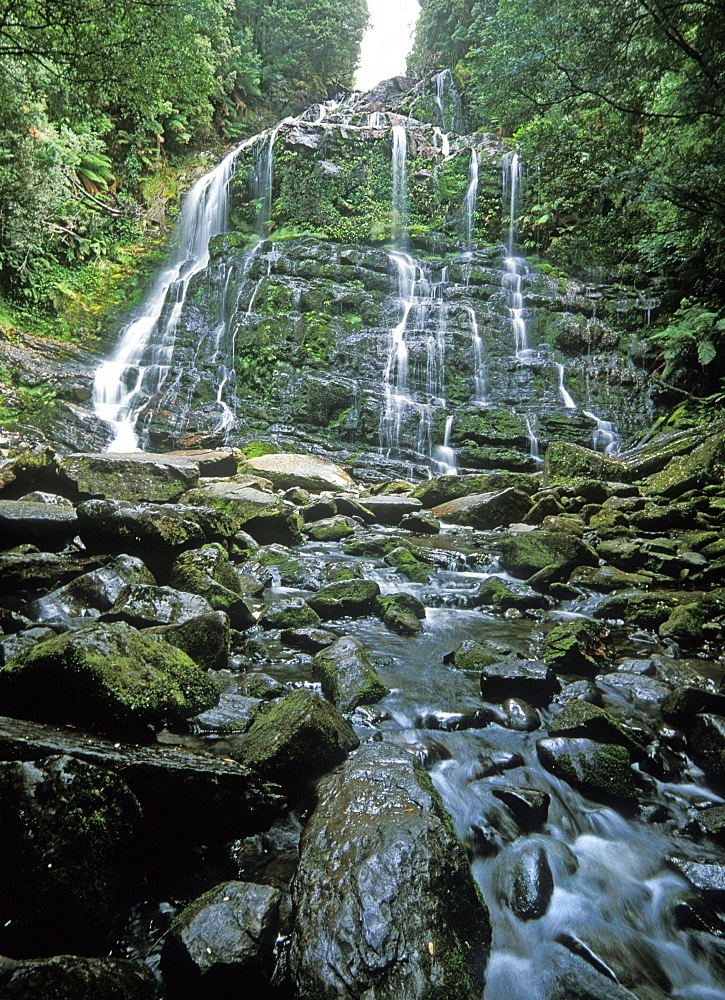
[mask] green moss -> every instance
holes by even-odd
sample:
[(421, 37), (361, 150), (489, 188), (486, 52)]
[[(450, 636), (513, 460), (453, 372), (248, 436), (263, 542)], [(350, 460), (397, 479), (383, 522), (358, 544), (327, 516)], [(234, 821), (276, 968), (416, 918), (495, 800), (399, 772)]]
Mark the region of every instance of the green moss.
[(244, 447), (244, 456), (248, 459), (262, 457), (266, 455), (279, 453), (279, 448), (272, 443), (261, 441), (250, 441)]
[(596, 672), (606, 660), (606, 650), (604, 639), (608, 630), (599, 622), (583, 618), (556, 626), (547, 634), (540, 648), (541, 658), (558, 672)]
[(385, 561), (412, 582), (419, 583), (428, 583), (430, 578), (428, 573), (420, 564), (418, 560), (408, 547), (400, 546), (389, 551), (385, 557)]

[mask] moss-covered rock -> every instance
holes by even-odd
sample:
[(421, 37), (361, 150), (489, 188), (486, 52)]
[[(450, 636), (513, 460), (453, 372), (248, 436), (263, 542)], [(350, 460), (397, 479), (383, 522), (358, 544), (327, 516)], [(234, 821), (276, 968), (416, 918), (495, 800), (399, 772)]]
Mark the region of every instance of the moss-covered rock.
[(230, 625), (228, 616), (223, 612), (218, 611), (193, 618), (181, 624), (156, 626), (144, 630), (143, 634), (158, 635), (173, 646), (183, 651), (202, 669), (224, 669), (229, 666), (230, 644)]
[(614, 744), (604, 744), (586, 738), (570, 737), (551, 737), (539, 739), (536, 744), (539, 759), (544, 768), (572, 785), (591, 797), (608, 801), (612, 799), (633, 802), (637, 795), (631, 764), (630, 754), (625, 747)]
[(697, 489), (709, 484), (722, 485), (725, 478), (725, 430), (721, 423), (711, 427), (711, 432), (706, 440), (686, 454), (677, 455), (670, 460), (666, 467), (645, 481), (643, 488), (647, 493), (656, 494), (672, 498), (678, 497), (690, 490)]
[(423, 506), (430, 509), (461, 497), (502, 491), (510, 487), (530, 495), (540, 487), (541, 478), (526, 473), (497, 471), (472, 475), (451, 475), (436, 477), (418, 486), (411, 492), (411, 496), (420, 500)]
[(354, 535), (357, 527), (349, 517), (338, 516), (305, 523), (302, 530), (305, 535), (315, 541), (328, 542), (340, 541)]
[(525, 584), (491, 576), (480, 584), (473, 601), (474, 605), (485, 605), (493, 607), (501, 612), (511, 608), (522, 610), (549, 608), (550, 603), (548, 599)]
[(274, 494), (231, 480), (221, 482), (207, 483), (184, 494), (181, 499), (182, 503), (192, 506), (205, 506), (221, 512), (237, 520), (237, 525), (261, 544), (278, 543), (288, 545), (296, 545), (302, 541), (302, 520), (295, 507), (282, 501)]
[(618, 721), (602, 708), (582, 700), (576, 700), (565, 703), (560, 713), (552, 721), (549, 727), (549, 734), (557, 733), (576, 736), (583, 736), (598, 742), (620, 744), (636, 759), (643, 754), (643, 741), (640, 735)]
[(212, 612), (212, 606), (204, 597), (167, 587), (143, 584), (127, 584), (122, 588), (110, 610), (104, 616), (105, 621), (124, 621), (138, 628), (149, 627), (158, 624), (180, 624), (190, 619)]
[[(205, 598), (214, 610), (223, 611), (229, 616), (232, 626), (237, 629), (244, 629), (255, 623), (254, 616), (242, 597), (242, 587), (239, 575), (235, 572), (223, 547), (217, 544), (183, 552), (174, 562), (169, 579), (170, 586), (182, 591), (199, 595)], [(259, 585), (251, 590), (258, 592)]]
[(375, 602), (380, 593), (380, 587), (375, 581), (363, 580), (352, 580), (331, 584), (322, 588), (308, 598), (308, 605), (323, 619), (327, 620), (344, 616), (359, 617), (375, 613)]
[(434, 516), (445, 522), (468, 525), (483, 530), (489, 530), (504, 525), (508, 525), (521, 520), (531, 507), (530, 497), (521, 491), (511, 487), (500, 492), (465, 496), (434, 507), (432, 511)]
[(576, 567), (582, 565), (596, 566), (598, 562), (597, 553), (577, 537), (566, 532), (558, 532), (541, 529), (534, 529), (530, 531), (518, 531), (504, 536), (499, 543), (502, 567), (516, 576), (526, 578), (548, 567), (555, 569), (559, 579), (564, 579)]
[(607, 658), (605, 639), (609, 630), (599, 622), (586, 618), (579, 618), (556, 626), (547, 634), (540, 647), (540, 657), (558, 673), (597, 673)]
[(544, 480), (545, 484), (565, 483), (580, 479), (590, 480), (595, 479), (626, 483), (630, 478), (630, 471), (626, 463), (579, 445), (561, 441), (555, 441), (550, 444), (547, 450), (544, 463)]
[(704, 624), (712, 615), (715, 610), (712, 601), (703, 600), (680, 605), (672, 610), (667, 618), (658, 628), (659, 635), (664, 639), (670, 639), (687, 648), (700, 646), (705, 641), (705, 634), (702, 628)]
[(405, 593), (399, 593), (390, 595), (379, 596), (376, 601), (376, 612), (387, 627), (400, 635), (415, 635), (422, 631), (421, 619), (425, 618), (426, 610), (422, 602), (412, 595)]
[(317, 626), (321, 621), (320, 617), (304, 599), (300, 597), (271, 603), (264, 608), (258, 622), (265, 628), (298, 629)]
[(302, 688), (273, 703), (258, 715), (248, 732), (237, 740), (232, 741), (230, 756), (257, 771), (267, 779), (278, 782), (291, 797), (298, 797), (312, 781), (340, 762), (359, 742), (351, 726), (331, 703), (309, 689)]
[(362, 643), (353, 637), (344, 636), (331, 645), (317, 653), (312, 662), (313, 675), (321, 682), (323, 693), (342, 713), (352, 712), (358, 705), (374, 703), (389, 693), (388, 687), (383, 683), (372, 664)]
[(156, 455), (141, 452), (130, 454), (75, 454), (64, 457), (60, 462), (60, 475), (71, 486), (75, 496), (83, 498), (100, 498), (111, 497), (117, 500), (159, 503), (176, 502), (182, 494), (196, 485), (200, 475), (199, 465), (192, 458), (184, 456)]
[(593, 614), (596, 619), (623, 620), (628, 624), (644, 628), (656, 628), (668, 618), (676, 602), (670, 595), (658, 593), (650, 593), (638, 591), (629, 591), (607, 597), (596, 607)]
[(140, 633), (125, 622), (111, 624), (93, 624), (40, 643), (15, 657), (0, 670), (0, 705), (4, 714), (46, 722), (71, 723), (96, 731), (139, 736), (166, 725), (174, 726), (216, 703), (219, 692), (216, 682), (204, 673), (190, 657), (161, 638)]
[(569, 577), (569, 582), (572, 586), (611, 593), (626, 590), (630, 590), (647, 586), (650, 581), (647, 576), (626, 572), (615, 567), (614, 566), (582, 566), (575, 568)]
[(471, 640), (464, 640), (458, 648), (445, 656), (443, 661), (459, 669), (480, 672), (486, 668), (501, 661), (502, 653), (500, 649)]
[(72, 955), (59, 955), (49, 958), (16, 960), (0, 957), (0, 989), (5, 1000), (76, 1000), (141, 1000), (158, 1000), (158, 987), (153, 974), (143, 962), (116, 958), (89, 958)]
[(428, 573), (420, 563), (414, 554), (407, 547), (401, 546), (389, 551), (384, 557), (387, 564), (393, 566), (402, 575), (412, 582), (417, 583), (428, 583), (430, 578)]

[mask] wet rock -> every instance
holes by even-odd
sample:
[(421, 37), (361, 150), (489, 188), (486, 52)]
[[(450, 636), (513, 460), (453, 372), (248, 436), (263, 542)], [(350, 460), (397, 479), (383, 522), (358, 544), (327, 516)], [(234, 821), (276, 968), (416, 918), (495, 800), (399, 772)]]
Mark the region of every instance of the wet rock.
[(125, 585), (136, 584), (155, 585), (155, 579), (142, 560), (132, 556), (120, 555), (109, 561), (103, 567), (78, 576), (69, 583), (50, 592), (32, 604), (29, 610), (32, 615), (41, 620), (58, 617), (85, 615), (92, 609), (100, 613), (110, 609)]
[(698, 810), (686, 829), (688, 833), (696, 832), (697, 835), (710, 837), (721, 846), (725, 845), (725, 805), (713, 805)]
[(21, 543), (28, 543), (36, 545), (45, 552), (61, 549), (78, 534), (79, 524), (75, 509), (71, 507), (24, 501), (0, 500), (0, 533), (3, 548), (10, 548)]
[(576, 444), (556, 440), (550, 444), (547, 450), (544, 465), (544, 483), (549, 484), (570, 480), (577, 477), (589, 480), (593, 479), (624, 482), (632, 478), (629, 468), (624, 462)]
[(309, 455), (285, 453), (277, 453), (245, 460), (242, 470), (260, 474), (272, 482), (275, 488), (284, 490), (295, 487), (317, 494), (331, 489), (353, 491), (357, 488), (351, 476), (343, 467)]
[(375, 558), (384, 556), (388, 552), (401, 545), (401, 539), (384, 534), (375, 534), (352, 540), (344, 544), (344, 552), (348, 555), (362, 557), (370, 557)]
[(165, 979), (175, 995), (198, 998), (232, 998), (254, 989), (263, 988), (272, 964), (272, 954), (279, 924), (280, 891), (270, 886), (238, 881), (217, 885), (185, 908), (174, 921), (166, 936), (161, 954), (161, 965)]
[(408, 514), (414, 513), (422, 507), (420, 501), (411, 497), (403, 496), (381, 496), (371, 497), (367, 496), (362, 499), (363, 504), (374, 515), (376, 523), (386, 525), (395, 526), (399, 525), (403, 517)]
[(381, 1000), (416, 1000), (424, 993), (470, 1000), (481, 995), (490, 938), (488, 915), (478, 895), (463, 851), (427, 775), (417, 769), (410, 753), (386, 743), (365, 743), (337, 772), (319, 784), (319, 803), (302, 837), (300, 865), (291, 888), (296, 916), (290, 944), (289, 971), (299, 995), (335, 997), (374, 995)]
[(223, 612), (218, 611), (192, 618), (181, 624), (155, 626), (143, 630), (143, 634), (161, 636), (164, 640), (185, 653), (203, 670), (218, 670), (228, 668), (230, 651), (230, 625), (228, 616)]
[(528, 843), (512, 852), (513, 856), (508, 858), (507, 873), (510, 878), (510, 883), (505, 894), (506, 902), (510, 909), (523, 921), (538, 919), (544, 915), (548, 908), (554, 888), (553, 877), (546, 853), (542, 845), (534, 843)]
[(607, 658), (607, 651), (604, 641), (609, 631), (600, 623), (587, 618), (580, 618), (556, 626), (547, 634), (540, 648), (540, 656), (548, 665), (558, 673), (592, 674), (596, 672)]
[(648, 585), (649, 581), (648, 577), (620, 570), (613, 566), (603, 566), (599, 567), (587, 566), (575, 568), (569, 577), (569, 583), (573, 586), (611, 593), (620, 591), (637, 589)]
[(643, 628), (655, 628), (667, 619), (675, 603), (674, 599), (663, 594), (630, 591), (605, 598), (593, 611), (594, 618), (608, 620), (623, 620), (628, 624)]
[(119, 622), (114, 624), (92, 624), (47, 640), (16, 656), (0, 670), (0, 705), (4, 712), (39, 721), (66, 723), (70, 722), (93, 729), (118, 733), (148, 734), (150, 728), (184, 723), (186, 719), (217, 702), (218, 686), (185, 654), (159, 637), (143, 635), (127, 624)]
[(555, 573), (557, 579), (565, 579), (577, 567), (583, 565), (597, 566), (598, 558), (595, 552), (576, 536), (564, 532), (535, 529), (529, 531), (516, 532), (503, 537), (498, 544), (501, 556), (501, 566), (517, 577), (527, 578), (541, 570), (551, 568)]
[(547, 664), (542, 661), (526, 660), (503, 660), (485, 667), (481, 675), (481, 693), (485, 700), (502, 701), (507, 698), (521, 698), (534, 705), (546, 705), (559, 687), (557, 679)]
[(712, 615), (715, 610), (712, 603), (707, 601), (696, 601), (687, 604), (683, 604), (673, 609), (666, 620), (658, 627), (658, 633), (662, 639), (673, 640), (685, 648), (699, 647), (705, 641), (706, 635), (703, 629), (703, 625)]
[(371, 524), (375, 522), (376, 518), (372, 511), (360, 501), (349, 495), (340, 495), (333, 498), (338, 514), (346, 517), (359, 518), (364, 524)]
[(380, 596), (376, 597), (376, 612), (383, 622), (390, 630), (402, 635), (414, 635), (424, 630), (420, 620), (425, 618), (426, 610), (422, 602), (412, 595), (405, 593), (399, 593), (391, 595)]
[(303, 529), (303, 534), (314, 541), (327, 542), (335, 542), (354, 535), (357, 527), (355, 523), (346, 517), (339, 516), (306, 523)]
[(310, 653), (315, 653), (335, 642), (338, 637), (336, 633), (325, 629), (311, 628), (291, 628), (282, 630), (280, 640), (284, 645)]
[(564, 705), (559, 714), (552, 721), (549, 727), (550, 734), (557, 733), (578, 736), (584, 736), (598, 742), (619, 744), (624, 747), (636, 759), (641, 759), (643, 755), (642, 740), (636, 732), (619, 722), (603, 709), (583, 701), (572, 701)]
[(320, 520), (326, 520), (334, 518), (338, 513), (336, 500), (319, 498), (318, 500), (308, 503), (299, 510), (299, 513), (306, 525), (314, 523)]
[(61, 459), (59, 463), (59, 473), (61, 481), (66, 480), (72, 496), (83, 499), (112, 497), (117, 500), (163, 503), (177, 501), (182, 494), (196, 485), (200, 475), (199, 464), (192, 459), (184, 456), (158, 455), (145, 452), (135, 452), (131, 454), (72, 454)]
[(187, 549), (197, 548), (209, 542), (223, 542), (234, 537), (239, 528), (237, 521), (216, 510), (175, 505), (133, 504), (127, 501), (107, 500), (88, 500), (78, 507), (78, 532), (90, 553), (124, 553), (140, 557), (153, 572), (166, 571), (179, 553)]
[(132, 872), (133, 845), (141, 827), (141, 811), (137, 800), (122, 779), (88, 763), (65, 756), (52, 756), (34, 762), (0, 761), (0, 797), (4, 803), (0, 820), (0, 875), (3, 884), (2, 913), (4, 950), (23, 955), (106, 948)]
[(74, 507), (73, 503), (65, 497), (60, 495), (41, 491), (35, 491), (18, 498), (19, 500), (24, 501), (35, 502), (47, 504), (52, 504), (67, 507)]
[(525, 524), (538, 525), (542, 523), (547, 516), (558, 516), (566, 512), (555, 496), (548, 494), (537, 499), (534, 497), (536, 501), (530, 508), (520, 522)]
[(498, 751), (492, 754), (480, 757), (475, 763), (468, 780), (473, 781), (523, 766), (525, 762), (520, 754), (510, 751)]
[(403, 516), (398, 527), (419, 535), (432, 535), (439, 534), (441, 529), (439, 520), (431, 514), (419, 512), (408, 514)]
[(354, 580), (341, 582), (329, 585), (319, 590), (307, 599), (308, 603), (319, 616), (325, 620), (347, 616), (352, 617), (359, 617), (375, 613), (376, 600), (380, 593), (379, 585), (375, 581), (363, 580)]
[(521, 732), (531, 732), (538, 728), (540, 724), (539, 714), (524, 700), (517, 698), (509, 698), (502, 703), (501, 724), (506, 728)]
[(4, 664), (24, 650), (31, 648), (38, 643), (55, 637), (56, 633), (54, 629), (46, 627), (32, 627), (23, 630), (13, 635), (6, 636), (0, 643), (0, 665)]
[(554, 701), (562, 705), (571, 700), (578, 700), (592, 704), (597, 705), (601, 704), (602, 699), (601, 694), (591, 680), (587, 679), (583, 679), (562, 685), (561, 691), (555, 696)]
[(0, 717), (0, 755), (7, 760), (37, 760), (42, 757), (66, 754), (120, 776), (136, 797), (142, 808), (144, 823), (149, 833), (146, 850), (156, 843), (160, 852), (166, 853), (173, 844), (220, 843), (267, 828), (285, 805), (278, 786), (262, 781), (247, 768), (231, 760), (172, 746), (150, 747), (108, 742), (76, 729), (57, 729), (50, 726)]
[(103, 616), (105, 621), (123, 621), (137, 628), (144, 628), (159, 624), (180, 624), (193, 618), (212, 613), (214, 609), (206, 599), (196, 594), (187, 593), (170, 587), (162, 587), (144, 584), (126, 584), (121, 590), (111, 609)]
[(623, 746), (602, 744), (586, 738), (554, 737), (539, 739), (536, 743), (539, 760), (544, 768), (593, 798), (632, 800), (636, 799), (636, 790), (631, 769), (631, 757)]
[(384, 557), (386, 563), (394, 567), (399, 573), (412, 582), (417, 583), (428, 583), (430, 578), (427, 571), (421, 564), (414, 554), (406, 546), (401, 546), (388, 551)]
[(675, 689), (663, 701), (661, 707), (663, 718), (667, 721), (679, 726), (684, 725), (696, 715), (702, 713), (721, 715), (725, 715), (725, 695), (708, 691), (696, 686), (686, 685)]
[(698, 489), (709, 483), (721, 483), (725, 466), (725, 430), (722, 422), (709, 426), (710, 432), (705, 441), (698, 445), (687, 454), (682, 454), (672, 458), (666, 466), (648, 479), (645, 488), (647, 492), (661, 495), (670, 498), (676, 498), (690, 490)]
[(390, 690), (382, 681), (372, 664), (362, 643), (351, 636), (344, 636), (331, 645), (316, 654), (312, 662), (313, 675), (321, 682), (323, 693), (342, 713), (348, 713), (354, 710), (358, 705), (375, 703), (388, 694)]
[(5, 1000), (35, 1000), (61, 997), (65, 1000), (135, 1000), (157, 1000), (158, 986), (149, 968), (142, 963), (118, 958), (86, 958), (73, 955), (58, 955), (50, 958), (16, 960), (0, 957), (0, 991)]
[(207, 483), (182, 495), (181, 504), (212, 508), (229, 516), (237, 522), (237, 527), (242, 529), (260, 544), (280, 543), (286, 545), (298, 545), (302, 540), (301, 531), (302, 521), (295, 507), (283, 501), (273, 493), (243, 485), (233, 480)]
[(297, 630), (305, 628), (313, 628), (320, 623), (320, 617), (302, 597), (274, 602), (265, 606), (259, 618), (259, 624), (266, 628), (275, 629)]
[(425, 508), (432, 508), (466, 496), (496, 492), (511, 488), (527, 493), (531, 493), (538, 489), (539, 479), (527, 473), (497, 471), (470, 475), (448, 475), (435, 478), (415, 487), (411, 494), (415, 498), (419, 499)]
[(342, 761), (359, 742), (352, 728), (332, 704), (310, 690), (302, 688), (291, 693), (259, 714), (249, 731), (242, 737), (231, 742), (230, 757), (259, 772), (266, 779), (277, 782), (290, 794), (298, 797), (313, 780)]
[(500, 837), (491, 825), (483, 823), (474, 823), (467, 827), (463, 840), (467, 855), (471, 859), (478, 857), (489, 857), (497, 853), (499, 848)]
[(677, 858), (670, 858), (671, 863), (691, 884), (694, 888), (710, 897), (720, 900), (725, 898), (725, 865), (716, 862), (704, 861), (695, 861)]
[(522, 830), (526, 832), (532, 832), (541, 828), (547, 820), (550, 796), (546, 793), (533, 789), (508, 786), (494, 786), (491, 793), (508, 807)]
[(507, 580), (492, 576), (482, 582), (479, 587), (473, 600), (474, 606), (487, 605), (503, 611), (513, 607), (522, 610), (549, 608), (551, 602), (543, 595), (539, 594), (526, 584)]
[(464, 640), (457, 649), (444, 656), (443, 662), (462, 670), (480, 671), (494, 664), (498, 664), (506, 653), (505, 649), (488, 643), (484, 644), (471, 640)]
[(444, 522), (467, 525), (483, 530), (489, 530), (497, 527), (509, 525), (520, 520), (530, 510), (531, 502), (527, 494), (519, 490), (509, 488), (502, 491), (462, 497), (434, 507), (432, 511), (434, 516)]
[(660, 705), (671, 692), (671, 686), (654, 678), (624, 671), (596, 676), (596, 684), (605, 695), (611, 697), (612, 689), (627, 701), (638, 703), (643, 707)]
[(702, 768), (709, 780), (719, 788), (725, 786), (725, 716), (706, 713), (695, 716), (687, 735), (688, 751), (698, 766)]
[[(227, 613), (233, 628), (244, 629), (255, 624), (255, 618), (251, 610), (242, 597), (242, 580), (231, 564), (225, 549), (219, 543), (183, 552), (174, 561), (168, 581), (170, 586), (180, 591), (201, 596), (211, 605), (212, 609)], [(247, 589), (258, 593), (260, 588), (264, 589), (259, 580), (247, 582)]]

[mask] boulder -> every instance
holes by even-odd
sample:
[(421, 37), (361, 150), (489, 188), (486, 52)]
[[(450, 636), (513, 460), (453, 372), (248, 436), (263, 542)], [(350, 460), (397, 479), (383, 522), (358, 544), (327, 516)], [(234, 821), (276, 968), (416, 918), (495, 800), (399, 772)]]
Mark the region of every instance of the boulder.
[(643, 628), (655, 628), (667, 620), (676, 602), (674, 598), (667, 594), (636, 591), (628, 591), (618, 594), (609, 596), (599, 603), (593, 612), (594, 618), (608, 620), (622, 620), (627, 624)]
[(407, 546), (399, 546), (388, 551), (384, 557), (385, 562), (396, 569), (398, 573), (413, 583), (428, 583), (430, 578), (428, 572)]
[(506, 805), (523, 831), (532, 832), (541, 828), (547, 819), (550, 797), (547, 793), (535, 789), (496, 785), (492, 789), (492, 794)]
[(197, 450), (191, 449), (179, 450), (166, 453), (161, 457), (166, 460), (176, 459), (176, 458), (189, 460), (198, 466), (200, 476), (205, 478), (216, 477), (231, 477), (236, 474), (240, 453), (233, 448), (221, 448), (210, 450)]
[(485, 644), (479, 643), (474, 640), (464, 640), (458, 648), (444, 656), (444, 662), (462, 670), (481, 671), (494, 664), (498, 664), (501, 660), (504, 650), (491, 644)]
[(34, 602), (28, 611), (33, 617), (42, 620), (86, 615), (95, 611), (99, 613), (109, 610), (125, 585), (133, 584), (155, 585), (155, 579), (141, 559), (126, 555), (119, 555), (100, 568), (76, 577), (69, 583), (50, 592)]
[(510, 697), (521, 698), (534, 705), (547, 705), (560, 686), (554, 674), (545, 662), (530, 660), (503, 660), (485, 667), (481, 675), (481, 692), (484, 699), (501, 702)]
[(527, 578), (541, 570), (552, 569), (556, 579), (565, 579), (577, 567), (583, 565), (598, 566), (598, 557), (592, 549), (577, 537), (569, 533), (539, 529), (534, 529), (529, 531), (517, 531), (504, 536), (498, 543), (501, 567), (518, 577)]
[(0, 669), (0, 709), (6, 713), (43, 722), (73, 723), (103, 732), (149, 734), (150, 729), (183, 724), (186, 719), (215, 703), (218, 697), (218, 685), (185, 654), (159, 637), (141, 634), (125, 622), (111, 624), (92, 624), (45, 641), (17, 655)]
[(639, 707), (644, 709), (657, 707), (668, 697), (672, 690), (672, 686), (655, 678), (627, 671), (618, 671), (596, 676), (596, 684), (603, 693), (611, 697), (612, 690), (616, 693), (615, 704), (620, 698), (630, 703), (639, 703)]
[(608, 481), (627, 482), (631, 477), (630, 469), (625, 462), (576, 444), (560, 441), (551, 442), (547, 449), (544, 464), (544, 483), (549, 484), (565, 482), (575, 479), (595, 479)]
[(390, 630), (402, 635), (414, 635), (424, 630), (420, 620), (425, 618), (426, 610), (422, 602), (412, 595), (403, 592), (390, 595), (378, 596), (376, 600), (376, 612), (383, 622)]
[(228, 616), (223, 612), (217, 611), (198, 616), (179, 624), (154, 626), (143, 630), (142, 634), (159, 635), (168, 643), (184, 652), (203, 670), (219, 670), (229, 667), (230, 643), (230, 625)]
[(183, 495), (180, 503), (212, 508), (234, 518), (240, 528), (261, 544), (298, 545), (302, 540), (301, 532), (302, 520), (294, 505), (287, 503), (272, 493), (239, 483), (234, 480), (207, 483)]
[(106, 741), (74, 728), (55, 728), (48, 725), (0, 717), (0, 757), (6, 760), (35, 761), (45, 756), (68, 755), (121, 777), (140, 803), (147, 832), (146, 851), (155, 846), (163, 856), (173, 844), (215, 844), (266, 829), (286, 804), (278, 786), (261, 780), (247, 768), (231, 760), (174, 746), (150, 747)]
[(362, 643), (351, 636), (343, 636), (334, 643), (317, 653), (312, 662), (313, 675), (320, 681), (324, 695), (343, 713), (352, 712), (358, 705), (375, 703), (389, 693), (389, 688), (383, 683), (372, 664)]
[(607, 658), (605, 640), (609, 630), (599, 622), (586, 618), (580, 618), (554, 626), (545, 637), (540, 647), (540, 657), (558, 673), (595, 674)]
[(143, 452), (136, 452), (127, 454), (114, 453), (96, 454), (71, 454), (59, 460), (59, 472), (61, 480), (66, 480), (72, 496), (83, 499), (112, 497), (117, 500), (124, 500), (136, 502), (173, 503), (184, 493), (196, 485), (200, 475), (199, 465), (192, 459), (181, 456), (161, 455)]
[(645, 576), (633, 573), (626, 572), (613, 566), (581, 566), (574, 569), (569, 577), (569, 584), (576, 587), (610, 593), (646, 587), (650, 580)]
[(422, 505), (419, 500), (406, 496), (393, 495), (391, 496), (367, 496), (363, 498), (362, 503), (373, 514), (376, 523), (391, 526), (398, 526), (404, 516), (421, 509)]
[(676, 498), (691, 490), (700, 489), (709, 484), (722, 485), (725, 475), (725, 424), (721, 422), (710, 427), (710, 432), (705, 440), (687, 453), (674, 456), (663, 469), (647, 479), (643, 488), (648, 493), (661, 495), (670, 498)]
[(414, 534), (423, 535), (435, 535), (440, 533), (441, 527), (439, 520), (431, 514), (420, 512), (415, 512), (410, 514), (404, 515), (400, 522), (399, 527)]
[(711, 713), (704, 713), (695, 717), (687, 733), (687, 741), (688, 751), (697, 765), (701, 767), (709, 781), (720, 789), (725, 788), (725, 715), (719, 715)]
[(312, 456), (288, 453), (276, 453), (245, 460), (242, 470), (260, 474), (271, 481), (275, 488), (284, 490), (295, 487), (317, 494), (329, 490), (355, 491), (357, 487), (349, 473), (341, 466)]
[[(243, 629), (255, 624), (255, 618), (242, 596), (242, 584), (239, 576), (231, 565), (227, 553), (221, 545), (215, 544), (183, 552), (176, 558), (169, 577), (169, 585), (177, 590), (202, 596), (214, 610), (226, 612), (233, 628)], [(262, 585), (256, 582), (256, 586), (247, 585), (247, 589), (258, 590)]]
[(193, 618), (212, 613), (213, 609), (210, 603), (203, 597), (171, 588), (144, 584), (127, 584), (121, 590), (111, 609), (103, 617), (105, 621), (125, 622), (137, 628), (144, 628), (159, 624), (181, 624)]
[(2, 547), (6, 549), (24, 543), (36, 545), (45, 552), (55, 551), (67, 545), (79, 532), (79, 521), (75, 510), (71, 507), (27, 501), (0, 500), (0, 535)]
[(368, 742), (355, 752), (339, 770), (318, 784), (318, 804), (303, 834), (299, 867), (291, 886), (295, 917), (290, 943), (288, 967), (297, 995), (329, 998), (374, 997), (378, 1000), (419, 1000), (420, 996), (472, 1000), (481, 996), (490, 939), (489, 915), (475, 886), (463, 850), (428, 776), (416, 766), (413, 756), (392, 744)]
[(506, 870), (509, 881), (503, 894), (508, 907), (523, 921), (539, 919), (546, 913), (553, 894), (554, 885), (552, 873), (544, 847), (540, 843), (525, 842), (521, 845), (513, 849), (509, 858)]
[(559, 778), (568, 782), (585, 794), (597, 799), (631, 801), (637, 798), (629, 751), (623, 746), (601, 743), (586, 738), (560, 737), (539, 738), (536, 743), (537, 753), (542, 766)]
[(544, 609), (549, 607), (551, 603), (548, 598), (538, 593), (525, 584), (492, 576), (483, 581), (479, 586), (473, 599), (474, 606), (486, 605), (502, 611), (514, 608), (523, 611), (533, 609)]
[(436, 506), (431, 510), (434, 516), (444, 522), (467, 525), (483, 530), (487, 530), (502, 526), (506, 526), (519, 521), (531, 507), (530, 497), (524, 492), (509, 487), (503, 491), (467, 496)]
[(617, 720), (602, 708), (584, 701), (577, 700), (566, 703), (559, 714), (552, 721), (549, 726), (549, 734), (559, 733), (568, 735), (583, 736), (601, 743), (612, 743), (624, 746), (633, 758), (640, 759), (643, 754), (643, 741), (639, 734)]
[(50, 1000), (57, 997), (66, 1000), (137, 1000), (158, 1000), (158, 986), (152, 973), (145, 963), (115, 958), (88, 958), (71, 955), (57, 955), (49, 958), (16, 960), (0, 957), (0, 992), (5, 1000)]
[(304, 535), (315, 541), (326, 542), (336, 542), (355, 534), (357, 526), (349, 517), (336, 516), (329, 518), (307, 522), (302, 530)]
[(539, 488), (540, 479), (527, 473), (501, 471), (468, 475), (448, 475), (434, 478), (412, 489), (411, 496), (421, 501), (423, 507), (430, 509), (465, 496), (498, 492), (511, 488), (530, 494)]
[(521, 732), (532, 732), (540, 726), (540, 718), (535, 709), (521, 698), (508, 698), (503, 701), (500, 712), (496, 720), (506, 728)]
[(54, 553), (32, 551), (28, 552), (11, 552), (0, 554), (0, 573), (2, 577), (2, 605), (18, 609), (24, 606), (28, 600), (48, 592), (104, 565), (111, 560), (109, 556), (90, 556), (72, 552)]
[(190, 904), (176, 918), (166, 934), (161, 954), (161, 965), (165, 980), (176, 996), (217, 999), (223, 997), (248, 995), (250, 990), (263, 989), (272, 965), (272, 956), (279, 925), (280, 891), (272, 886), (240, 881), (233, 881), (218, 885)]
[(271, 603), (265, 606), (259, 618), (259, 624), (266, 628), (273, 629), (283, 629), (292, 630), (313, 627), (320, 623), (320, 617), (307, 602), (304, 598), (298, 597)]
[(246, 735), (231, 741), (230, 756), (261, 774), (266, 779), (277, 782), (291, 795), (298, 797), (312, 781), (342, 761), (359, 742), (351, 726), (331, 703), (309, 689), (300, 688), (260, 712)]
[(138, 802), (122, 778), (83, 761), (65, 755), (48, 757), (35, 761), (0, 761), (0, 876), (3, 888), (0, 907), (4, 929), (3, 944), (11, 953), (19, 946), (32, 954), (105, 949), (118, 918), (118, 910), (123, 906), (133, 870), (134, 843), (141, 829), (141, 810)]
[(326, 620), (342, 617), (360, 617), (375, 613), (376, 607), (376, 600), (380, 593), (380, 587), (375, 581), (365, 580), (353, 580), (331, 584), (319, 590), (307, 599), (308, 604), (321, 618)]
[(280, 640), (283, 645), (310, 653), (315, 653), (335, 642), (338, 637), (336, 633), (325, 629), (311, 628), (291, 628), (282, 630)]

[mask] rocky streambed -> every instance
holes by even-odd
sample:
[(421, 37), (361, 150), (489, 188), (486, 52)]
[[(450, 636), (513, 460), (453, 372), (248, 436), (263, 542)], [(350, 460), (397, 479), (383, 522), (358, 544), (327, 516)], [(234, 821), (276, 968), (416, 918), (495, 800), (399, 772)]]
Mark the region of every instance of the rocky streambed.
[(161, 455), (57, 455), (48, 449), (9, 455), (0, 468), (2, 666), (0, 670), (0, 993), (8, 997), (380, 998), (708, 998), (725, 996), (725, 802), (725, 696), (723, 689), (725, 430), (712, 425), (656, 440), (613, 459), (566, 442), (550, 444), (542, 473), (497, 472), (441, 477), (416, 486), (402, 481), (356, 484), (344, 468), (302, 455), (271, 455), (248, 461), (232, 450)]

